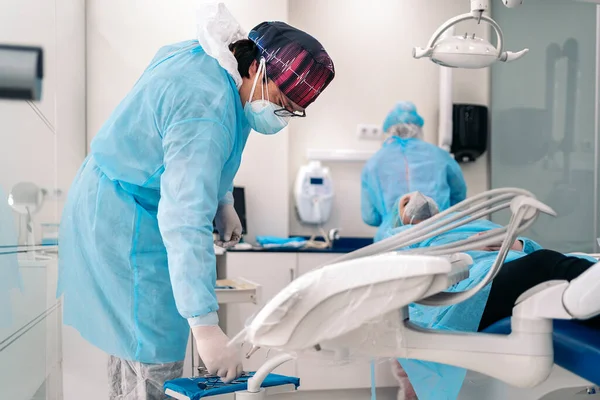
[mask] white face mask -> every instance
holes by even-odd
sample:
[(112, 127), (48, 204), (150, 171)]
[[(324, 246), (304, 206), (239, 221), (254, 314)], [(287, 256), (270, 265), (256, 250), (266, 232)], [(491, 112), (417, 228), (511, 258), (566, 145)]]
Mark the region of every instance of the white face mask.
[[(262, 57), (250, 95), (249, 100), (245, 105), (244, 112), (251, 128), (257, 132), (267, 135), (276, 134), (287, 126), (289, 122), (289, 117), (281, 117), (275, 114), (275, 111), (281, 108), (275, 104), (270, 102), (267, 85), (268, 81), (266, 74), (266, 62)], [(262, 99), (253, 101), (252, 100), (259, 78), (263, 75), (263, 85), (261, 85), (262, 95)], [(265, 90), (267, 93), (267, 99), (265, 99)]]
[(404, 210), (404, 214), (401, 219), (410, 218), (410, 225), (415, 221), (424, 221), (439, 213), (439, 209), (436, 203), (433, 199), (418, 192), (413, 192), (408, 195), (410, 195), (410, 199)]

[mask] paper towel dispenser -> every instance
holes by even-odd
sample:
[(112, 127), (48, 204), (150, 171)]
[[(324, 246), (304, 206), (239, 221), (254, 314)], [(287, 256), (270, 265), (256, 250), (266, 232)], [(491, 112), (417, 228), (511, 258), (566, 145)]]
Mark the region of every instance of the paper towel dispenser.
[(478, 158), (486, 151), (488, 139), (489, 131), (488, 108), (484, 106), (471, 104), (454, 104), (453, 109), (453, 137), (451, 151), (457, 162), (462, 163), (473, 162)]

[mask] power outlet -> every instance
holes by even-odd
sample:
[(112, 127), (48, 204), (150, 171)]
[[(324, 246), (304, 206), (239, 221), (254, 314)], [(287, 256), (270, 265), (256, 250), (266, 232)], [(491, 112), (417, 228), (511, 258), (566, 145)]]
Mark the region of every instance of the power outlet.
[(379, 125), (367, 124), (359, 124), (357, 127), (357, 135), (360, 140), (379, 140), (383, 138), (383, 131)]

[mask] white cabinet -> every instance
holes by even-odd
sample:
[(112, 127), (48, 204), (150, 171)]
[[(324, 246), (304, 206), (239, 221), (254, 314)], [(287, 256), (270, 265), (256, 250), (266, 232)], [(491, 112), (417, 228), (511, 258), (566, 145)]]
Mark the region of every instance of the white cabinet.
[(326, 253), (299, 253), (298, 256), (298, 268), (297, 266), (298, 276), (303, 275), (318, 267), (324, 266), (332, 262), (336, 259), (342, 256), (342, 254)]
[[(300, 390), (330, 390), (367, 388), (371, 387), (371, 370), (370, 363), (365, 360), (358, 360), (346, 365), (342, 365), (333, 361), (325, 361), (307, 358), (301, 358), (296, 361), (297, 365), (297, 376), (301, 378)], [(327, 264), (341, 255), (338, 254), (298, 253), (298, 277), (317, 267)], [(376, 381), (377, 387), (394, 387), (398, 385), (391, 371), (391, 363), (387, 360), (376, 361)]]
[[(226, 275), (230, 277), (242, 277), (261, 286), (261, 297), (258, 304), (229, 304), (221, 306), (222, 312), (220, 317), (224, 320), (222, 325), (230, 338), (237, 335), (245, 326), (247, 320), (255, 315), (267, 301), (272, 298), (295, 278), (296, 272), (297, 254), (293, 253), (243, 252), (229, 252), (226, 256)], [(270, 357), (275, 356), (274, 352), (268, 353), (264, 350), (260, 350), (248, 360), (244, 360), (244, 368), (248, 371), (255, 371)], [(289, 362), (276, 369), (275, 373), (296, 376), (295, 362)], [(247, 352), (250, 348), (246, 345), (243, 349)]]
[[(8, 304), (3, 302), (2, 307), (8, 307), (7, 319), (0, 322), (0, 385), (2, 398), (17, 400), (29, 400), (51, 374), (55, 373), (60, 363), (60, 329), (59, 322), (60, 314), (55, 297), (56, 289), (57, 265), (56, 259), (50, 260), (19, 260), (19, 271), (22, 284), (22, 290), (15, 289), (1, 295), (7, 295)], [(47, 398), (52, 398), (58, 389), (54, 384), (49, 390)]]

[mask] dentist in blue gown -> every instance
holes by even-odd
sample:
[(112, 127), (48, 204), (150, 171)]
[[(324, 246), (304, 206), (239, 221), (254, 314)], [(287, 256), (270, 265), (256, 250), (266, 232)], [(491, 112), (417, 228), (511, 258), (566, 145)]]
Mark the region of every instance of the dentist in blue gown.
[(363, 221), (370, 226), (378, 227), (376, 238), (378, 241), (390, 229), (397, 227), (393, 222), (398, 221), (397, 212), (398, 200), (406, 194), (417, 192), (434, 200), (441, 212), (466, 199), (467, 187), (460, 167), (448, 152), (423, 140), (423, 132), (424, 120), (418, 113), (415, 105), (411, 102), (399, 102), (387, 116), (383, 125), (383, 131), (390, 135), (381, 148), (365, 165), (361, 178), (361, 213)]
[(181, 376), (190, 326), (200, 355), (209, 372), (230, 382), (242, 373), (240, 350), (228, 345), (229, 339), (218, 325), (218, 306), (215, 293), (216, 265), (213, 243), (213, 219), (224, 247), (234, 245), (241, 237), (241, 224), (233, 207), (232, 186), (251, 127), (262, 134), (275, 134), (284, 128), (292, 116), (306, 117), (305, 110), (333, 80), (335, 74), (332, 60), (319, 42), (308, 34), (281, 22), (265, 22), (254, 28), (248, 36), (224, 45), (217, 58), (208, 54), (207, 48), (196, 40), (175, 44), (161, 49), (130, 92), (114, 111), (93, 140), (91, 149), (71, 187), (60, 230), (59, 295), (64, 295), (64, 322), (78, 330), (84, 339), (110, 355), (108, 370), (110, 399), (163, 399), (163, 382)]

